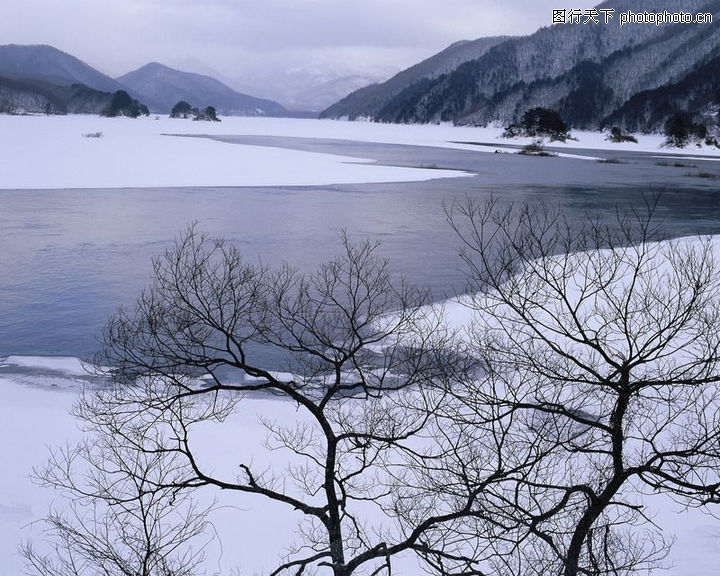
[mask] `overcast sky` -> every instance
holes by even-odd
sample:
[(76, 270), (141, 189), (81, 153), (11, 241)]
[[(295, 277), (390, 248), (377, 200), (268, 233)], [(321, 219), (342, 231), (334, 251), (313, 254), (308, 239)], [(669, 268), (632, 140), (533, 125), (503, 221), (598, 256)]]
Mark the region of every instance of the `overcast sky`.
[(152, 60), (198, 72), (215, 72), (226, 79), (242, 82), (263, 69), (274, 76), (287, 68), (306, 68), (341, 73), (354, 71), (399, 70), (429, 56), (455, 41), (485, 36), (526, 34), (551, 23), (552, 9), (558, 7), (556, 1), (543, 0), (120, 0), (6, 0), (0, 12), (0, 43), (49, 44), (71, 53), (106, 73), (116, 77)]

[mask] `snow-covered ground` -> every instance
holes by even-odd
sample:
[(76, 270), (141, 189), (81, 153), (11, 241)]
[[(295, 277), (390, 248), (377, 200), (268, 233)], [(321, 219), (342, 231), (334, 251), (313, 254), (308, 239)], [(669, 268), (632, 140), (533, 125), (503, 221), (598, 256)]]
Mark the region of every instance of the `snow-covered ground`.
[[(16, 552), (20, 539), (41, 537), (42, 524), (34, 523), (46, 514), (54, 496), (51, 491), (35, 486), (29, 476), (34, 466), (41, 465), (47, 459), (49, 447), (80, 440), (81, 435), (68, 411), (77, 396), (77, 381), (69, 374), (53, 377), (28, 377), (21, 381), (0, 376), (0, 434), (3, 457), (3, 472), (0, 476), (0, 562), (3, 575), (18, 576), (23, 573), (23, 562)], [(268, 503), (264, 499), (221, 494), (219, 510), (211, 517), (223, 547), (212, 546), (209, 550), (208, 574), (230, 574), (235, 567), (244, 576), (269, 573), (288, 545), (295, 540), (293, 532), (298, 518), (286, 506)], [(650, 504), (658, 512), (654, 519), (667, 535), (675, 534), (677, 539), (667, 560), (672, 569), (662, 573), (668, 576), (693, 576), (712, 573), (720, 563), (720, 522), (696, 510), (685, 511), (667, 498), (656, 497)], [(260, 414), (272, 420), (289, 422), (298, 417), (295, 406), (290, 403), (271, 399), (247, 398), (243, 404), (244, 411), (235, 415), (222, 425), (222, 434), (208, 433), (204, 439), (211, 458), (216, 458), (220, 467), (226, 454), (237, 456), (239, 438), (245, 451), (262, 445), (265, 431), (259, 420)], [(409, 576), (418, 572), (413, 558), (404, 558), (394, 572)], [(268, 457), (258, 452), (252, 460), (258, 466)], [(207, 493), (208, 498), (219, 495)]]
[(203, 138), (183, 138), (166, 134), (247, 134), (243, 118), (229, 118), (221, 123), (196, 122), (166, 118), (112, 119), (93, 116), (0, 116), (0, 189), (126, 188), (135, 187), (263, 186), (316, 185), (381, 182), (419, 181), (437, 178), (463, 176), (461, 172), (384, 166), (363, 159), (275, 148), (230, 144)]
[(79, 440), (79, 433), (69, 412), (77, 393), (71, 389), (72, 383), (66, 376), (59, 374), (54, 378), (8, 377), (0, 376), (0, 446), (3, 456), (2, 472), (0, 479), (0, 562), (3, 574), (18, 576), (23, 573), (23, 565), (16, 552), (21, 536), (30, 534), (30, 523), (46, 515), (53, 495), (33, 484), (29, 476), (33, 467), (41, 465), (48, 459), (48, 446)]
[[(18, 375), (0, 374), (0, 449), (3, 455), (3, 471), (0, 475), (0, 572), (3, 576), (19, 576), (24, 573), (24, 562), (17, 552), (18, 543), (30, 540), (42, 546), (42, 519), (52, 506), (62, 507), (62, 499), (48, 489), (37, 486), (31, 476), (33, 468), (42, 466), (48, 459), (50, 448), (80, 441), (83, 436), (69, 412), (83, 385), (82, 376), (86, 375), (79, 359), (11, 356), (0, 360), (0, 369), (18, 369)], [(196, 495), (204, 504), (217, 500), (211, 519), (217, 538), (207, 550), (207, 574), (219, 576), (250, 576), (267, 574), (278, 565), (290, 546), (298, 541), (295, 529), (300, 516), (285, 505), (271, 502), (261, 497), (250, 497), (211, 489)], [(270, 453), (264, 446), (267, 431), (260, 420), (291, 423), (298, 420), (298, 409), (293, 403), (271, 398), (248, 397), (240, 404), (240, 409), (221, 425), (208, 425), (194, 434), (194, 441), (200, 443), (203, 462), (220, 474), (235, 475), (238, 458), (243, 457), (260, 471), (271, 464), (277, 472), (283, 473), (282, 452)], [(417, 562), (412, 556), (399, 560), (400, 574), (417, 573)]]
[[(82, 382), (83, 370), (81, 363), (75, 358), (37, 358), (14, 356), (0, 361), (0, 445), (3, 455), (3, 472), (0, 476), (0, 563), (2, 573), (12, 576), (21, 573), (22, 564), (15, 551), (19, 538), (38, 537), (39, 525), (30, 524), (44, 515), (53, 496), (48, 491), (33, 485), (28, 476), (33, 466), (41, 464), (47, 456), (47, 447), (79, 439), (79, 433), (68, 411)], [(268, 573), (291, 540), (297, 517), (288, 508), (251, 497), (218, 495), (222, 506), (213, 519), (220, 539), (224, 544), (220, 559), (208, 566), (208, 573), (229, 574), (232, 567), (238, 567), (243, 575)], [(697, 510), (685, 510), (665, 496), (654, 496), (645, 502), (655, 513), (655, 521), (669, 538), (674, 534), (677, 539), (667, 559), (667, 576), (692, 576), (715, 573), (720, 563), (720, 521)], [(221, 434), (209, 427), (197, 440), (202, 443), (205, 455), (217, 471), (228, 465), (227, 455), (243, 454), (261, 468), (272, 460), (261, 447), (266, 432), (258, 417), (280, 422), (292, 422), (298, 417), (295, 406), (288, 402), (266, 398), (247, 398), (242, 402), (240, 411), (223, 423)], [(468, 324), (472, 313), (455, 298), (446, 307), (448, 322), (457, 327)], [(418, 569), (411, 558), (406, 558), (394, 572), (398, 574), (416, 574)], [(713, 248), (716, 260), (720, 262), (720, 237), (714, 237)], [(219, 549), (211, 548), (209, 556), (214, 557)]]
[[(456, 148), (486, 153), (495, 151), (516, 152), (505, 144), (525, 145), (532, 138), (507, 140), (499, 137), (503, 130), (497, 127), (477, 128), (442, 125), (400, 125), (324, 120), (226, 117), (221, 123), (197, 122), (166, 118), (114, 119), (80, 115), (58, 116), (0, 116), (0, 189), (118, 188), (131, 187), (255, 186), (312, 185), (429, 180), (435, 178), (463, 176), (460, 172), (384, 166), (362, 159), (276, 148), (230, 144), (202, 138), (182, 138), (171, 135), (251, 135), (339, 139), (355, 141)], [(603, 133), (573, 131), (574, 141), (546, 143), (557, 148), (676, 153), (684, 156), (702, 153), (720, 157), (719, 149), (689, 147), (683, 150), (662, 148), (663, 137), (659, 135), (638, 135), (638, 144), (629, 143), (615, 144), (606, 141)], [(472, 146), (461, 142), (491, 143), (491, 147)], [(595, 159), (590, 156), (568, 155), (581, 159)], [(103, 134), (101, 138), (87, 137), (98, 133)]]

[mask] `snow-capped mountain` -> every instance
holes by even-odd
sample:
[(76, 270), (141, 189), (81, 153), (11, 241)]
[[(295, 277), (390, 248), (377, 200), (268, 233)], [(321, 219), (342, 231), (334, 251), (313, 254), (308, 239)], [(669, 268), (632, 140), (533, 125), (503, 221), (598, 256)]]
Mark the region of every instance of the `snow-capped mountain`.
[(278, 83), (281, 88), (277, 97), (287, 106), (297, 110), (314, 110), (318, 112), (358, 89), (368, 85), (376, 83), (383, 78), (369, 74), (358, 73), (358, 74), (337, 75), (319, 74), (309, 78), (298, 78), (287, 83)]
[(225, 82), (243, 92), (254, 94), (262, 94), (266, 97), (279, 102), (289, 110), (319, 112), (351, 93), (365, 86), (383, 81), (395, 75), (399, 69), (395, 67), (368, 64), (352, 66), (324, 61), (320, 62), (307, 62), (293, 66), (288, 66), (278, 61), (266, 66), (254, 65), (242, 71), (237, 71), (234, 76), (224, 78)]
[[(369, 117), (378, 121), (401, 122), (429, 122), (452, 121), (459, 124), (509, 123), (517, 120), (529, 107), (542, 106), (558, 110), (569, 124), (576, 127), (597, 127), (614, 119), (634, 129), (656, 129), (667, 116), (657, 111), (639, 116), (628, 103), (641, 92), (658, 90), (665, 86), (689, 87), (684, 78), (706, 78), (708, 69), (720, 54), (720, 0), (647, 0), (642, 7), (643, 12), (664, 12), (709, 13), (713, 15), (713, 23), (693, 24), (656, 24), (639, 23), (620, 25), (620, 13), (630, 10), (639, 11), (637, 3), (631, 0), (614, 0), (599, 5), (598, 9), (614, 9), (613, 19), (599, 24), (558, 24), (543, 28), (530, 36), (501, 39), (481, 54), (455, 66), (448, 64), (444, 73), (413, 75), (403, 82), (400, 74), (386, 83), (398, 85), (393, 96), (388, 97), (389, 91), (377, 98), (378, 89), (366, 88), (349, 96), (323, 113), (327, 117)], [(699, 102), (689, 102), (696, 112), (709, 104), (707, 89)]]

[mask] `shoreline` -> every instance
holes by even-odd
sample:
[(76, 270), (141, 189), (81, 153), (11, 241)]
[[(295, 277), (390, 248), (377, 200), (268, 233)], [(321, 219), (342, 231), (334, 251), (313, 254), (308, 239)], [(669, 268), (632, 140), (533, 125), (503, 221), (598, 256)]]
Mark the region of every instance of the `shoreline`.
[[(499, 127), (474, 128), (443, 125), (397, 125), (331, 120), (226, 117), (222, 123), (196, 122), (166, 118), (125, 119), (80, 115), (56, 116), (0, 116), (0, 129), (5, 137), (0, 143), (0, 190), (118, 189), (141, 188), (306, 186), (427, 181), (442, 178), (468, 177), (474, 174), (441, 165), (418, 165), (383, 163), (348, 149), (355, 145), (419, 147), (438, 150), (461, 150), (483, 154), (496, 152), (513, 153), (537, 139), (531, 138), (503, 139)], [(664, 137), (660, 135), (638, 135), (639, 144), (607, 142), (604, 133), (575, 131), (571, 141), (542, 143), (546, 150), (565, 158), (599, 162), (614, 155), (653, 154), (661, 158), (720, 162), (720, 149), (690, 147), (683, 149), (661, 147)], [(325, 143), (324, 148), (311, 147), (312, 142)]]

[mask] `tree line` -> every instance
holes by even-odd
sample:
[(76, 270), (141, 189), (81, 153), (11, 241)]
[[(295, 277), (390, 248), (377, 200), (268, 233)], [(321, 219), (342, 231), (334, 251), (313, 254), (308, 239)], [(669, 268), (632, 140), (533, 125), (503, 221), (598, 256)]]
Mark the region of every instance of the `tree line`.
[[(676, 110), (667, 116), (663, 125), (663, 133), (666, 138), (665, 145), (682, 148), (692, 143), (718, 147), (716, 121), (710, 120), (709, 125), (707, 119), (696, 117), (684, 110)], [(559, 141), (564, 142), (570, 137), (569, 128), (558, 111), (552, 109), (540, 107), (529, 108), (524, 112), (519, 123), (509, 125), (504, 129), (503, 138), (530, 137), (547, 138), (551, 141)], [(609, 129), (608, 140), (615, 143), (628, 142), (637, 143), (637, 139), (630, 134), (625, 133), (621, 127), (612, 125)]]

